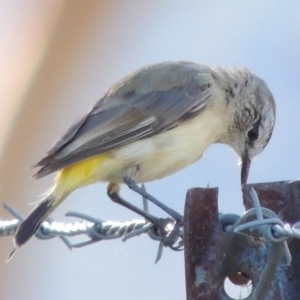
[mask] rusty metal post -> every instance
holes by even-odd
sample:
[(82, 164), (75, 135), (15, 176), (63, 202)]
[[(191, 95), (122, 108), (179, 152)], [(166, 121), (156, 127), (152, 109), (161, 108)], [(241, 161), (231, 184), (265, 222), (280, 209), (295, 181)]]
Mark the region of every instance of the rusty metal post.
[[(208, 189), (196, 188), (188, 191), (186, 199), (184, 222), (184, 236), (187, 300), (205, 300), (209, 299), (218, 300), (227, 300), (231, 299), (224, 290), (224, 281), (227, 276), (237, 284), (245, 283), (250, 277), (254, 290), (259, 280), (270, 254), (271, 243), (267, 242), (265, 246), (250, 247), (247, 243), (247, 238), (232, 232), (224, 233), (218, 217), (217, 194), (217, 189)], [(258, 195), (262, 206), (273, 210), (284, 221), (292, 224), (300, 220), (300, 181), (282, 182), (247, 185), (243, 188), (245, 209), (253, 208), (249, 193), (251, 186), (255, 189)], [(263, 298), (265, 300), (295, 300), (300, 299), (300, 241), (295, 239), (289, 243), (292, 256), (292, 263), (289, 268), (283, 258)]]
[(218, 189), (214, 188), (208, 188), (206, 189), (198, 188), (188, 190), (186, 200), (184, 218), (184, 241), (185, 257), (186, 279), (186, 286), (187, 300), (230, 299), (226, 294), (223, 288), (224, 280), (223, 276), (221, 276), (222, 264), (224, 253), (224, 246), (225, 236), (222, 231), (221, 224), (219, 223), (217, 202), (218, 198)]

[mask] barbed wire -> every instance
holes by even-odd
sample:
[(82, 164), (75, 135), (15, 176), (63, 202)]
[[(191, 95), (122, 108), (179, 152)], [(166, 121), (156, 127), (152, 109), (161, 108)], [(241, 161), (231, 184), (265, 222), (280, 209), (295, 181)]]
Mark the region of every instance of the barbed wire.
[[(161, 236), (161, 231), (153, 224), (147, 220), (134, 219), (130, 221), (121, 222), (117, 221), (104, 221), (83, 213), (75, 212), (67, 212), (65, 215), (69, 217), (75, 217), (81, 219), (81, 221), (69, 222), (57, 222), (50, 218), (42, 223), (35, 235), (38, 239), (45, 240), (59, 237), (69, 249), (79, 248), (98, 242), (105, 240), (109, 240), (121, 238), (124, 242), (131, 238), (143, 234), (147, 234), (151, 239), (159, 242), (159, 244), (155, 262), (156, 263), (161, 259), (164, 246), (165, 237), (172, 233), (175, 226), (175, 220), (171, 218), (160, 218), (160, 223), (164, 223), (164, 236)], [(18, 227), (25, 218), (12, 206), (4, 201), (4, 208), (12, 214), (16, 219), (8, 220), (0, 220), (0, 236), (11, 236), (15, 234)], [(183, 231), (180, 227), (175, 236), (172, 239), (173, 243), (169, 246), (173, 250), (179, 251), (183, 250)], [(73, 236), (84, 235), (89, 239), (83, 242), (73, 243), (67, 238)], [(143, 196), (143, 209), (148, 212), (148, 202)]]
[[(178, 229), (172, 246), (163, 244), (164, 239), (158, 229), (153, 224), (146, 220), (133, 220), (124, 222), (106, 221), (101, 220), (88, 215), (76, 212), (67, 212), (66, 216), (75, 217), (82, 220), (68, 223), (59, 222), (49, 219), (43, 222), (35, 236), (40, 239), (50, 239), (58, 236), (66, 245), (70, 249), (83, 247), (100, 241), (109, 240), (120, 238), (124, 241), (136, 236), (147, 234), (152, 239), (159, 242), (159, 247), (155, 262), (160, 260), (164, 246), (168, 246), (172, 249), (178, 251), (183, 250), (183, 236), (184, 232), (182, 227)], [(284, 223), (272, 210), (261, 207), (258, 197), (253, 187), (250, 192), (254, 208), (247, 211), (241, 216), (233, 214), (220, 214), (219, 218), (223, 228), (224, 232), (232, 230), (236, 233), (247, 234), (257, 240), (257, 232), (264, 241), (268, 241), (274, 243), (283, 243), (284, 247), (284, 251), (288, 266), (291, 262), (291, 257), (288, 246), (286, 241), (291, 238), (295, 238), (300, 239), (300, 222), (293, 224)], [(0, 220), (0, 236), (9, 236), (14, 235), (18, 227), (24, 218), (17, 210), (7, 203), (4, 203), (4, 208), (10, 212), (15, 218), (11, 220)], [(165, 236), (169, 235), (174, 229), (175, 225), (175, 220), (171, 218), (161, 218), (165, 225)], [(68, 237), (73, 237), (78, 235), (84, 235), (88, 238), (85, 242), (71, 243)], [(144, 210), (148, 211), (148, 205), (146, 199), (143, 199), (144, 206)]]

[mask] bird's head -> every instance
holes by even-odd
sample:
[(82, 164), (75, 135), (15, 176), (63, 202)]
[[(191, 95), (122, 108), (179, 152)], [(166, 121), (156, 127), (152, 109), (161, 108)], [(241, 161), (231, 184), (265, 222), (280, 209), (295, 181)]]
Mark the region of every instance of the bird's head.
[(233, 108), (232, 121), (229, 130), (230, 140), (229, 144), (235, 151), (241, 159), (241, 183), (243, 184), (247, 182), (249, 172), (252, 159), (262, 151), (268, 143), (272, 134), (275, 121), (275, 102), (271, 92), (264, 81), (246, 70), (238, 74), (241, 75), (238, 79), (238, 85), (235, 81), (236, 92), (232, 106)]

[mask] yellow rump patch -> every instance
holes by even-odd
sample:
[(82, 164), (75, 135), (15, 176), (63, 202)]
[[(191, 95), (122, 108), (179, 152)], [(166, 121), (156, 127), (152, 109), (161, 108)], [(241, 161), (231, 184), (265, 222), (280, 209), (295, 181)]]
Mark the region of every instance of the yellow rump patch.
[(57, 173), (56, 180), (56, 184), (62, 188), (66, 191), (71, 191), (78, 187), (93, 183), (96, 179), (95, 177), (96, 171), (103, 162), (109, 158), (110, 154), (106, 153), (98, 156), (92, 157), (74, 164), (70, 166), (63, 169)]

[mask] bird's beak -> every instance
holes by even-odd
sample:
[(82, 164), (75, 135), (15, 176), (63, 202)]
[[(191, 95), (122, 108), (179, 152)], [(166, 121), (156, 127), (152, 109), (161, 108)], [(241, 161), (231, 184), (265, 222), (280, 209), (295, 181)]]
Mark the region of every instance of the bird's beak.
[(251, 161), (249, 157), (247, 149), (246, 149), (242, 157), (242, 161), (241, 178), (241, 183), (242, 185), (246, 183), (247, 181), (250, 168), (251, 164)]

